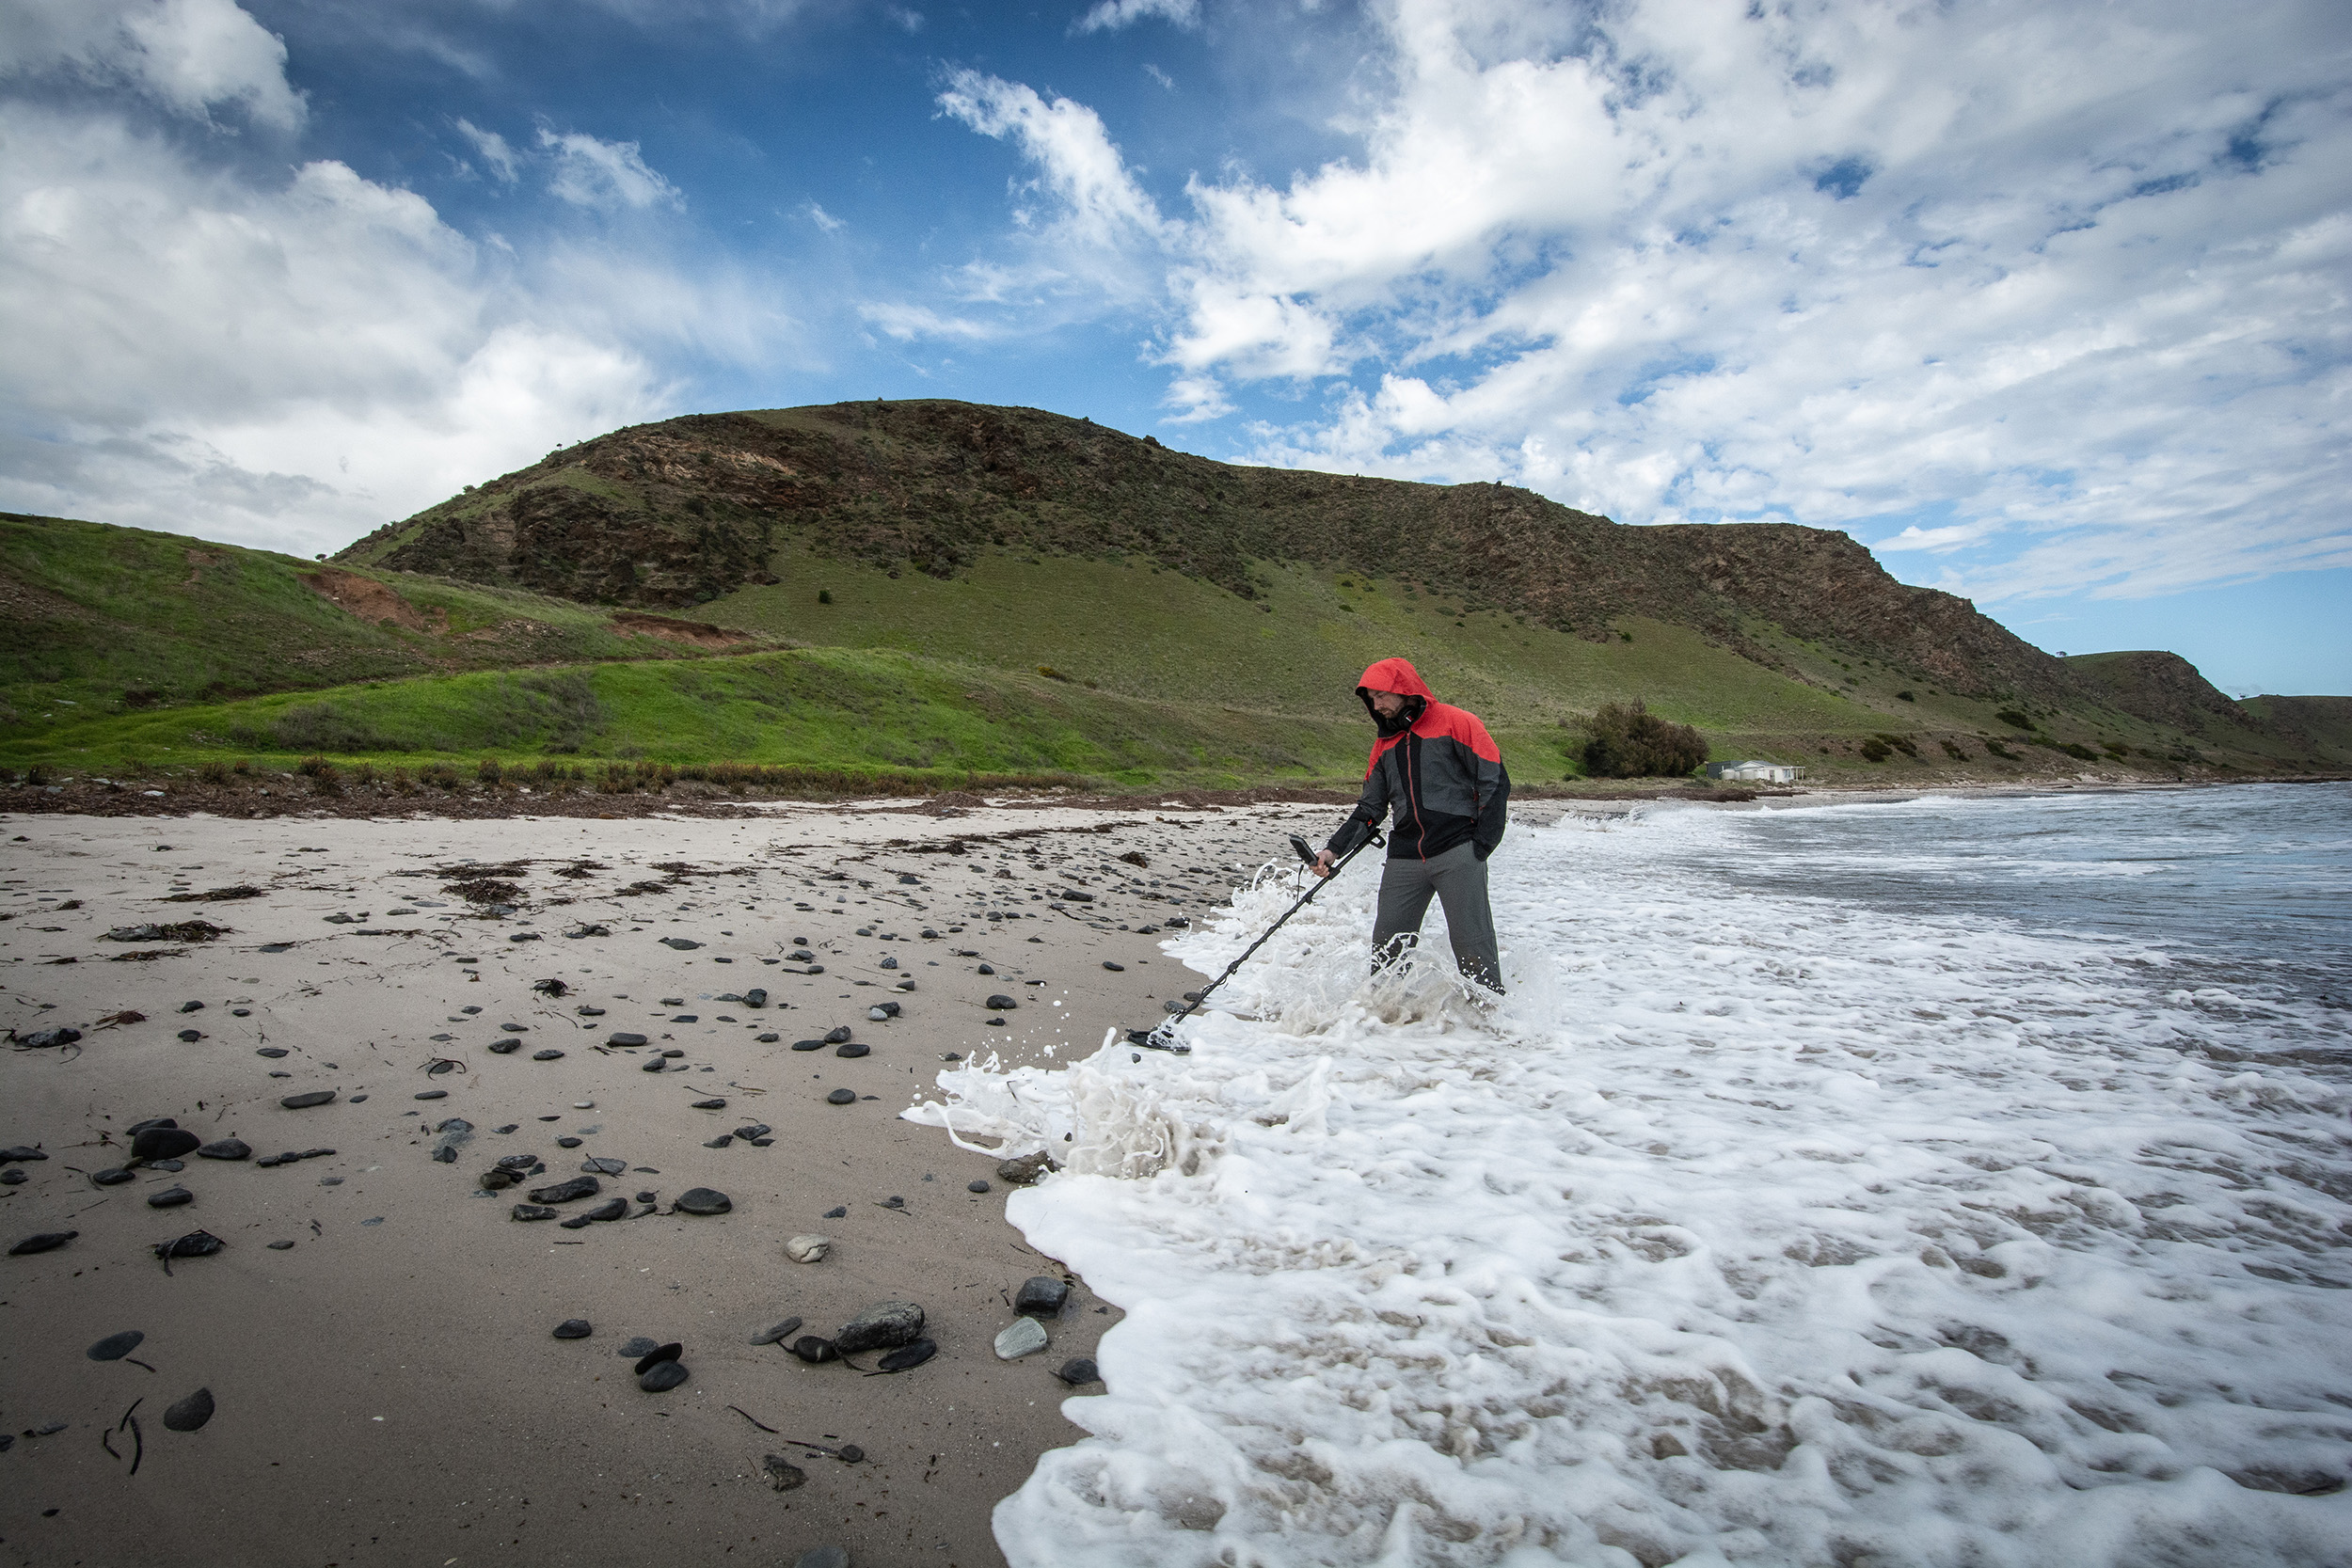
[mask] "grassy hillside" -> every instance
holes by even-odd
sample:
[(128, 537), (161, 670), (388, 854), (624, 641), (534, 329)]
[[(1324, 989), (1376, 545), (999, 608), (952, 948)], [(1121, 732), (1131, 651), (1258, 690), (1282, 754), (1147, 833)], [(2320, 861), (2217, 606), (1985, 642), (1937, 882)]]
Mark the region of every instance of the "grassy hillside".
[[(664, 639), (615, 626), (612, 612), (526, 593), (402, 574), (358, 572), (187, 537), (72, 520), (0, 514), (0, 601), (12, 631), (0, 652), (0, 732), (96, 710), (114, 711), (410, 674), (584, 659), (674, 657), (682, 650)], [(338, 593), (370, 613), (357, 613), (331, 595)]]

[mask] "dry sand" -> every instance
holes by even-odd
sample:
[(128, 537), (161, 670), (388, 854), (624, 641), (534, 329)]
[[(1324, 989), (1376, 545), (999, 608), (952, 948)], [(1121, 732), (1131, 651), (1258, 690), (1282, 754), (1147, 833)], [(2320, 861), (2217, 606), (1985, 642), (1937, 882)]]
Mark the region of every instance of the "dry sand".
[[(988, 1515), (1045, 1449), (1076, 1439), (1054, 1369), (1086, 1354), (1119, 1316), (1076, 1281), (1044, 1352), (1007, 1364), (990, 1348), (1025, 1276), (1065, 1274), (1006, 1225), (996, 1163), (897, 1118), (951, 1053), (1082, 1053), (1199, 980), (1159, 952), (1153, 927), (1220, 903), (1235, 869), (1277, 853), (1293, 826), (1330, 827), (1333, 808), (978, 810), (944, 819), (890, 807), (778, 808), (749, 819), (0, 817), (0, 1021), (16, 1033), (78, 1028), (78, 1044), (9, 1050), (0, 1063), (0, 1145), (42, 1148), (0, 1193), (0, 1243), (77, 1229), (62, 1249), (0, 1260), (0, 1561), (23, 1563), (779, 1563), (830, 1543), (860, 1563), (996, 1564)], [(787, 1317), (826, 1337), (869, 1303), (919, 1302), (938, 1356), (896, 1376), (804, 1362), (751, 1336)], [(522, 1191), (483, 1192), (481, 1173), (515, 1152), (545, 1160), (529, 1187), (571, 1178), (590, 1156), (627, 1161), (604, 1194), (656, 1193), (660, 1212), (572, 1230), (508, 1217)], [(254, 1152), (101, 1187), (92, 1175), (124, 1165), (131, 1124), (156, 1117)], [(618, 1348), (633, 1336), (682, 1343), (691, 1380), (673, 1392), (642, 1392)], [(109, 929), (199, 918), (231, 929), (211, 942), (107, 940)], [(164, 1409), (201, 1386), (218, 1413), (198, 1433), (164, 1431)], [(202, 1228), (227, 1247), (163, 1267), (151, 1246)], [(446, 890), (485, 877), (521, 890), (503, 915)], [(727, 1193), (732, 1212), (692, 1218), (669, 1204), (699, 1185)], [(869, 1056), (789, 1049), (846, 1023)], [(85, 1350), (122, 1329), (147, 1336), (129, 1360), (91, 1361)], [(762, 1472), (764, 1455), (795, 1455), (807, 1482), (779, 1493)], [(814, 1231), (836, 1243), (821, 1263), (788, 1262), (784, 1242)], [(704, 1145), (749, 1123), (772, 1125), (771, 1147)], [(793, 937), (806, 937), (824, 974), (795, 973)], [(785, 1441), (862, 1448), (851, 1465)], [(264, 1169), (259, 1156), (317, 1148), (334, 1152)], [(320, 1088), (333, 1103), (291, 1111), (280, 1099)], [(1020, 1004), (993, 1028), (985, 999), (1001, 991)], [(177, 1185), (194, 1201), (158, 1211), (146, 1198)], [(587, 1339), (550, 1337), (569, 1318), (595, 1324)], [(605, 1045), (616, 1030), (648, 1036), (644, 1051)], [(761, 987), (765, 1008), (723, 999)], [(190, 897), (246, 885), (259, 897)]]

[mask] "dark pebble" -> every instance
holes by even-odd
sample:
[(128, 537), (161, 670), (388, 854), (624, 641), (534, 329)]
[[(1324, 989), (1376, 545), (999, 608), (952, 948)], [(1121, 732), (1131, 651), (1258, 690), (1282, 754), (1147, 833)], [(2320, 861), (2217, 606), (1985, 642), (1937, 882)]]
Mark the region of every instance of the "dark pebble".
[(561, 1221), (561, 1227), (569, 1230), (584, 1229), (591, 1222), (593, 1217), (591, 1213), (583, 1212), (569, 1216)]
[(149, 1163), (149, 1168), (154, 1171), (169, 1173), (178, 1173), (185, 1168), (184, 1163), (178, 1158), (152, 1161)]
[(497, 1169), (483, 1173), (479, 1180), (479, 1184), (484, 1190), (496, 1192), (517, 1184), (518, 1179), (514, 1172)]
[(776, 1043), (780, 1041), (781, 1035), (771, 1032), (765, 1032), (755, 1036), (755, 1040), (760, 1043)]
[(570, 1319), (557, 1325), (552, 1332), (553, 1337), (560, 1339), (576, 1339), (590, 1337), (593, 1332), (593, 1324), (586, 1319)]
[(660, 1393), (680, 1386), (690, 1380), (691, 1375), (680, 1362), (669, 1360), (658, 1364), (641, 1375), (638, 1380), (640, 1388), (650, 1393)]
[(460, 1117), (449, 1117), (437, 1124), (434, 1130), (437, 1133), (471, 1132), (474, 1129), (471, 1123)]
[(882, 1372), (898, 1372), (921, 1365), (933, 1357), (937, 1350), (935, 1342), (926, 1338), (919, 1338), (882, 1356), (876, 1364), (877, 1370)]
[(151, 1127), (135, 1134), (132, 1144), (132, 1154), (135, 1159), (151, 1161), (175, 1158), (195, 1151), (203, 1141), (196, 1132), (175, 1127)]
[(1062, 1381), (1074, 1386), (1100, 1381), (1100, 1374), (1096, 1362), (1090, 1357), (1074, 1357), (1066, 1361), (1054, 1374)]
[(850, 1039), (852, 1031), (847, 1026), (837, 1026), (823, 1036), (823, 1042), (829, 1044), (838, 1044)]
[(1104, 970), (1112, 972), (1124, 972), (1125, 966), (1117, 962), (1105, 960), (1102, 965)]
[(1006, 1027), (1006, 1022), (1002, 1017), (993, 1016), (984, 1021), (987, 1026), (999, 1027)]
[(835, 1048), (835, 1055), (840, 1058), (852, 1059), (861, 1058), (870, 1053), (870, 1049), (867, 1045), (857, 1042), (845, 1042)]
[(455, 1147), (445, 1146), (436, 1149), (431, 1157), (436, 1163), (453, 1164), (457, 1158)]
[(608, 1037), (607, 1045), (612, 1047), (634, 1048), (642, 1047), (648, 1043), (646, 1037), (642, 1034), (630, 1032), (615, 1032)]
[(314, 1090), (285, 1097), (278, 1102), (286, 1109), (304, 1109), (331, 1103), (336, 1098), (337, 1090)]
[(576, 1136), (566, 1135), (556, 1139), (557, 1147), (568, 1149), (582, 1147), (584, 1140)]
[(521, 1042), (517, 1038), (502, 1037), (492, 1041), (486, 1046), (490, 1053), (501, 1054), (514, 1053), (518, 1051)]
[(666, 1064), (660, 1057), (657, 1057), (644, 1063), (641, 1068), (641, 1071), (651, 1073), (658, 1073), (664, 1070)]
[(877, 1303), (850, 1321), (833, 1339), (837, 1349), (846, 1355), (872, 1349), (904, 1346), (918, 1339), (925, 1325), (925, 1311), (918, 1304), (903, 1301)]
[(749, 1343), (757, 1346), (775, 1344), (797, 1333), (803, 1323), (803, 1319), (794, 1317), (778, 1323), (752, 1337)]
[(201, 1032), (193, 1028), (179, 1030), (177, 1037), (183, 1042), (192, 1043), (199, 1041), (206, 1037)]
[(503, 1023), (500, 1026), (502, 1032), (513, 1034), (529, 1033), (529, 1026), (510, 1022)]
[(822, 1364), (837, 1359), (840, 1353), (832, 1341), (814, 1336), (807, 1336), (795, 1340), (789, 1348), (792, 1354), (806, 1363)]
[(706, 945), (699, 942), (678, 937), (669, 937), (660, 939), (662, 944), (679, 951), (694, 950)]
[(754, 1140), (765, 1136), (771, 1130), (767, 1125), (754, 1123), (734, 1129), (734, 1136), (747, 1140)]
[(1051, 1276), (1039, 1275), (1025, 1279), (1017, 1292), (1014, 1301), (1014, 1311), (1029, 1316), (1049, 1317), (1058, 1314), (1067, 1299), (1070, 1289), (1066, 1281)]
[(663, 1050), (660, 1054), (666, 1060), (674, 1060), (682, 1059), (686, 1053), (682, 1048), (672, 1048)]
[(618, 1355), (633, 1360), (648, 1355), (659, 1348), (659, 1341), (644, 1336), (636, 1336), (626, 1340), (617, 1350)]
[(997, 973), (993, 966), (983, 963), (977, 967), (976, 974), (988, 976), (994, 976)]
[(988, 1008), (995, 1010), (1011, 1010), (1017, 1008), (1017, 1002), (1013, 997), (1001, 993), (993, 993), (987, 999), (985, 1005)]
[(441, 1089), (429, 1089), (414, 1093), (412, 1099), (419, 1101), (436, 1101), (447, 1098), (448, 1091)]
[(848, 1212), (847, 1206), (837, 1206), (826, 1212), (821, 1217), (829, 1219), (846, 1218)]
[(290, 1053), (287, 1048), (274, 1047), (257, 1048), (255, 1054), (272, 1060), (285, 1058)]
[(192, 1000), (182, 1004), (177, 1011), (183, 1014), (197, 1012), (204, 1009), (205, 1006), (201, 1001)]
[(9, 1256), (24, 1256), (48, 1252), (61, 1247), (78, 1236), (78, 1229), (60, 1232), (36, 1233), (15, 1243), (9, 1250)]
[(796, 1052), (804, 1052), (821, 1050), (827, 1042), (824, 1038), (809, 1038), (793, 1042), (791, 1049)]
[(611, 1222), (626, 1217), (629, 1206), (626, 1198), (616, 1196), (584, 1212), (584, 1217), (591, 1222)]
[(364, 1103), (369, 1098), (368, 1094), (364, 1092), (351, 1096), (349, 1102), (354, 1104)]
[(69, 1027), (59, 1026), (31, 1032), (19, 1036), (15, 1043), (28, 1049), (46, 1049), (77, 1043), (83, 1037), (80, 1030)]
[(296, 1243), (292, 1240), (279, 1240), (266, 1243), (268, 1249), (280, 1251), (291, 1250)]
[(142, 1331), (125, 1330), (106, 1337), (90, 1345), (86, 1352), (87, 1358), (95, 1361), (115, 1361), (122, 1358), (143, 1342), (145, 1337)]
[(707, 1142), (702, 1146), (707, 1148), (723, 1148), (731, 1146), (734, 1140), (732, 1135), (723, 1133)]
[(0, 1150), (0, 1164), (25, 1162), (30, 1163), (44, 1162), (50, 1157), (42, 1149), (28, 1146), (19, 1146)]
[(565, 1053), (559, 1050), (549, 1048), (534, 1052), (532, 1056), (532, 1060), (544, 1062), (562, 1059)]
[(967, 1184), (967, 1191), (974, 1194), (985, 1194), (992, 1191), (992, 1186), (990, 1182), (984, 1180), (975, 1180)]
[(583, 1172), (600, 1175), (618, 1175), (627, 1169), (626, 1162), (616, 1158), (592, 1157), (584, 1161), (580, 1168)]
[(721, 1110), (726, 1108), (728, 1101), (723, 1098), (710, 1098), (691, 1102), (691, 1108), (702, 1110)]
[(835, 1105), (845, 1105), (854, 1103), (857, 1098), (853, 1091), (846, 1088), (838, 1088), (826, 1095), (827, 1102)]
[(148, 1207), (161, 1209), (182, 1206), (193, 1201), (194, 1195), (183, 1187), (175, 1185), (151, 1194), (146, 1200)]
[(242, 1161), (251, 1157), (251, 1147), (243, 1140), (231, 1137), (202, 1145), (195, 1152), (201, 1158), (223, 1161)]
[(200, 1429), (214, 1417), (216, 1403), (208, 1388), (200, 1388), (167, 1407), (163, 1418), (163, 1424), (167, 1430), (183, 1433), (192, 1433)]
[(1000, 1163), (995, 1173), (999, 1179), (1016, 1185), (1029, 1185), (1041, 1179), (1044, 1174), (1057, 1168), (1046, 1151), (1039, 1150), (1032, 1153)]
[(510, 1211), (511, 1217), (516, 1221), (528, 1222), (548, 1220), (559, 1218), (556, 1209), (530, 1203), (516, 1203)]
[(806, 1483), (807, 1476), (804, 1470), (782, 1455), (769, 1454), (763, 1457), (762, 1468), (772, 1489), (779, 1492), (795, 1490)]
[(582, 1175), (553, 1185), (532, 1190), (530, 1195), (532, 1201), (540, 1204), (559, 1204), (596, 1195), (601, 1191), (601, 1182), (594, 1176)]
[(744, 1005), (755, 1009), (764, 1007), (768, 1001), (768, 994), (764, 990), (755, 988), (745, 992), (741, 999)]
[(135, 1173), (128, 1168), (115, 1168), (93, 1173), (92, 1180), (97, 1185), (109, 1186), (122, 1183), (134, 1180)]
[(493, 1129), (494, 1132), (501, 1134), (510, 1134), (517, 1131), (519, 1124), (508, 1124)]
[(677, 1341), (660, 1345), (643, 1354), (632, 1369), (634, 1372), (641, 1377), (658, 1364), (677, 1362), (682, 1354), (682, 1344)]
[(691, 1188), (677, 1197), (674, 1206), (676, 1211), (693, 1215), (719, 1215), (731, 1212), (732, 1202), (727, 1196), (714, 1189), (704, 1187)]

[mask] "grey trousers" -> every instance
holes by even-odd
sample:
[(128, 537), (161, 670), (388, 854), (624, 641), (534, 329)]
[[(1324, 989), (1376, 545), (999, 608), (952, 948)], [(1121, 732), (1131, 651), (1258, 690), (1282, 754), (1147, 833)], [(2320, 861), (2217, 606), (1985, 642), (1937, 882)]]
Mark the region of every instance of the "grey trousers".
[(1425, 862), (1417, 858), (1390, 859), (1385, 863), (1374, 933), (1375, 969), (1385, 966), (1417, 944), (1419, 930), (1433, 895), (1442, 903), (1455, 962), (1465, 975), (1499, 993), (1502, 991), (1497, 935), (1489, 904), (1487, 867), (1467, 842)]

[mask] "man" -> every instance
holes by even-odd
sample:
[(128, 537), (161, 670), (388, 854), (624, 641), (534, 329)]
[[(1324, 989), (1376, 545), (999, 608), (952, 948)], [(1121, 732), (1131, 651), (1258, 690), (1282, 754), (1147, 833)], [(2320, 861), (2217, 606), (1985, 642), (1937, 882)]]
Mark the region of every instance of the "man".
[(1374, 933), (1374, 967), (1384, 967), (1412, 947), (1433, 895), (1442, 902), (1456, 964), (1466, 976), (1497, 994), (1503, 990), (1487, 889), (1486, 861), (1504, 834), (1509, 782), (1499, 750), (1477, 716), (1437, 701), (1409, 661), (1388, 657), (1367, 668), (1356, 690), (1377, 727), (1361, 800), (1316, 859), (1315, 873), (1328, 878), (1337, 858), (1361, 843), (1390, 810), (1394, 810)]

